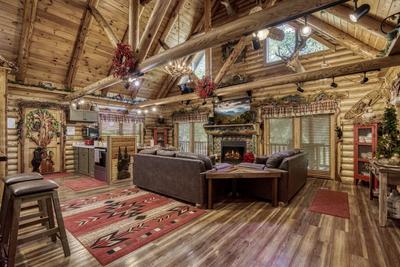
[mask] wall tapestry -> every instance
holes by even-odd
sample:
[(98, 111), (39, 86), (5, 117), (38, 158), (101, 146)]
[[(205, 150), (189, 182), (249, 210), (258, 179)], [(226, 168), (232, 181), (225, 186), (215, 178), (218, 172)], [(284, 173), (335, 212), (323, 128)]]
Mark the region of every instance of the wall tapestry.
[(47, 152), (47, 147), (51, 142), (54, 137), (59, 137), (61, 134), (60, 130), (61, 130), (60, 124), (50, 112), (46, 109), (37, 109), (27, 113), (25, 122), (26, 130), (26, 137), (35, 143), (38, 147), (34, 150), (33, 154), (33, 158), (31, 162), (34, 172), (49, 173), (54, 172), (54, 163), (53, 159), (54, 153), (51, 151)]

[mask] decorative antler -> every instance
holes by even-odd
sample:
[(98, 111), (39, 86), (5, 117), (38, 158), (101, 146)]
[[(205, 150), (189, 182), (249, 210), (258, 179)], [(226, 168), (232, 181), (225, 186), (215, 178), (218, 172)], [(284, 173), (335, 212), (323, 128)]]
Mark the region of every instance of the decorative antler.
[(230, 1), (231, 0), (221, 0), (221, 4), (225, 6), (226, 9), (229, 16), (233, 16), (237, 14), (237, 13), (236, 9), (235, 9)]
[[(295, 34), (295, 42), (294, 47), (292, 53), (288, 56), (283, 55), (280, 49), (278, 47), (278, 53), (277, 51), (276, 56), (280, 58), (286, 63), (287, 67), (296, 72), (304, 72), (306, 68), (304, 68), (299, 60), (299, 56), (300, 52), (305, 46), (309, 37), (304, 37), (299, 33), (298, 29), (296, 29)], [(292, 50), (286, 45), (287, 50)]]

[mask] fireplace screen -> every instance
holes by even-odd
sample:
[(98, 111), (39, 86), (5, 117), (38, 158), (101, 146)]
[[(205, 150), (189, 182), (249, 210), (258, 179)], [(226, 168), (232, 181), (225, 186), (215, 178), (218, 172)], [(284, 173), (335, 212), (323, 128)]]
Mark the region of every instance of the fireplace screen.
[(242, 162), (243, 160), (244, 153), (246, 152), (246, 142), (242, 141), (223, 141), (221, 145), (222, 145), (221, 150), (221, 162), (228, 163), (237, 164)]

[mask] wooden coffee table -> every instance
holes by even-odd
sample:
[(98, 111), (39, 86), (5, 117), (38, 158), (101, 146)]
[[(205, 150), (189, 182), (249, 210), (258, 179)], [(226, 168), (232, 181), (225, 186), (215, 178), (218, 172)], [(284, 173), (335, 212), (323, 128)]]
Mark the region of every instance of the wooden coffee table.
[(272, 179), (272, 203), (273, 207), (278, 206), (278, 180), (287, 172), (279, 169), (271, 169), (261, 170), (239, 166), (235, 166), (227, 169), (217, 170), (211, 170), (206, 172), (206, 178), (208, 181), (208, 209), (213, 209), (213, 180), (218, 179)]

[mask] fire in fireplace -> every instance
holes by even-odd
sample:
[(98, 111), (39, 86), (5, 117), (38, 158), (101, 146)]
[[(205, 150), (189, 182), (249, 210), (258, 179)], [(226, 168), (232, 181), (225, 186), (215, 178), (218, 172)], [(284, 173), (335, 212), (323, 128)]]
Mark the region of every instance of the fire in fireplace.
[(246, 142), (244, 141), (222, 141), (221, 146), (221, 162), (235, 164), (241, 163), (243, 160), (244, 153), (246, 152)]

